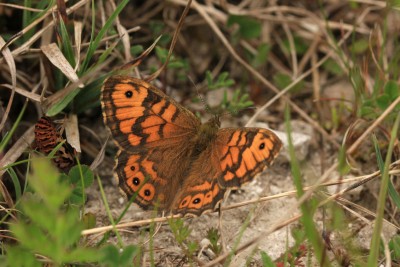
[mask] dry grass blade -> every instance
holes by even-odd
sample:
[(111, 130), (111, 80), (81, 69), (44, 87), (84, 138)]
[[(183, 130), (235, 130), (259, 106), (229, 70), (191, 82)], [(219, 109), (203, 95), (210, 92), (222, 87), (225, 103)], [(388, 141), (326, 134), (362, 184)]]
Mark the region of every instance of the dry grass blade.
[[(54, 21), (50, 21), (47, 25), (44, 26), (39, 30), (27, 41), (22, 45), (11, 52), (15, 56), (19, 55), (23, 52), (27, 51), (33, 43), (37, 41), (38, 39), (42, 37), (43, 33), (49, 29), (54, 26), (55, 22)], [(40, 18), (39, 18), (32, 23), (26, 28), (17, 34), (15, 34), (19, 37), (21, 36), (30, 30), (36, 25), (46, 18), (50, 13), (51, 15), (51, 11), (48, 11), (47, 13)], [(74, 11), (78, 9), (91, 1), (89, 0), (81, 0), (71, 7), (67, 9), (67, 14), (71, 14)], [(13, 41), (17, 40), (13, 37)], [(6, 44), (10, 46), (10, 42)]]
[[(130, 51), (130, 45), (129, 34), (125, 27), (120, 23), (120, 20), (118, 16), (117, 17), (115, 21), (120, 38), (121, 36), (123, 46), (124, 48), (125, 60), (128, 62), (132, 60), (132, 57)], [(110, 3), (114, 11), (116, 8), (114, 1), (110, 1)]]
[(64, 122), (65, 128), (67, 142), (79, 153), (83, 152), (81, 150), (79, 134), (78, 119), (76, 114), (70, 114), (66, 120), (65, 118), (65, 124)]
[(176, 42), (178, 38), (180, 30), (181, 30), (184, 20), (188, 13), (192, 2), (192, 0), (188, 0), (186, 4), (185, 8), (179, 20), (178, 25), (174, 33), (170, 46), (166, 59), (162, 66), (155, 72), (146, 78), (147, 81), (151, 81), (157, 78), (160, 73), (165, 69), (169, 62), (169, 60), (175, 47)]
[(4, 126), (11, 108), (11, 106), (13, 102), (16, 89), (16, 68), (14, 59), (8, 47), (6, 47), (6, 43), (2, 37), (0, 35), (0, 51), (2, 52), (4, 59), (5, 59), (10, 71), (10, 73), (12, 80), (12, 90), (11, 95), (8, 102), (7, 107), (4, 113), (4, 115), (0, 123), (0, 132), (1, 132)]
[(51, 44), (44, 46), (41, 47), (42, 52), (44, 53), (51, 63), (59, 69), (71, 82), (79, 84), (78, 85), (78, 87), (83, 88), (84, 84), (80, 82), (79, 83), (79, 78), (74, 69), (69, 63), (59, 48), (55, 43), (51, 43)]
[(42, 12), (43, 10), (41, 9), (31, 8), (19, 5), (6, 3), (0, 3), (0, 6), (9, 7), (17, 9), (25, 10), (33, 12)]
[(81, 54), (79, 51), (81, 51), (82, 39), (82, 31), (83, 25), (82, 23), (78, 21), (74, 21), (74, 36), (76, 48), (77, 53), (75, 54), (77, 55), (76, 62), (77, 62), (75, 68), (74, 66), (74, 71), (76, 71), (78, 69), (80, 60)]
[(34, 126), (31, 126), (18, 140), (18, 141), (14, 143), (12, 147), (8, 150), (4, 156), (0, 161), (0, 177), (3, 177), (2, 176), (6, 170), (6, 168), (5, 167), (13, 163), (23, 154), (33, 141), (34, 139)]
[[(36, 102), (40, 102), (41, 100), (41, 96), (35, 93), (27, 91), (21, 88), (16, 87), (15, 90), (16, 93), (21, 95), (32, 101)], [(13, 90), (13, 86), (6, 84), (0, 84), (0, 86), (7, 88), (11, 90)]]
[(102, 146), (101, 149), (91, 164), (90, 167), (91, 170), (95, 170), (101, 163), (104, 159), (105, 151), (109, 138), (109, 135), (106, 140)]

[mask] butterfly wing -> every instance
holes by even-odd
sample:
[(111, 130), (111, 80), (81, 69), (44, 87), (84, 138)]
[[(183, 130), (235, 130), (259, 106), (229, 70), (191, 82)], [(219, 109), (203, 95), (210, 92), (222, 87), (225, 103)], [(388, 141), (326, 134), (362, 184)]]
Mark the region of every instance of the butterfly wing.
[(248, 182), (251, 180), (258, 174), (271, 165), (282, 147), (282, 142), (273, 132), (267, 129), (257, 128), (243, 128), (239, 130), (235, 129), (228, 128), (219, 130), (216, 145), (218, 154), (214, 156), (219, 158), (220, 168), (222, 173), (218, 181), (222, 187), (237, 188), (244, 183)]
[(237, 188), (242, 184), (248, 182), (270, 165), (278, 154), (282, 144), (278, 137), (272, 132), (266, 129), (254, 128), (233, 129), (227, 128), (218, 130), (217, 138), (214, 141), (197, 159), (193, 164), (190, 173), (181, 188), (181, 193), (176, 197), (174, 202), (173, 213), (187, 215), (193, 215), (197, 216), (207, 211), (213, 210), (219, 202), (223, 199), (226, 188)]
[(151, 148), (145, 153), (129, 153), (124, 150), (119, 151), (117, 157), (117, 161), (114, 174), (119, 184), (120, 189), (125, 193), (128, 198), (134, 197), (135, 202), (140, 205), (143, 209), (154, 208), (160, 210), (169, 210), (175, 195), (179, 187), (183, 182), (185, 170), (189, 168), (190, 162), (187, 155), (191, 152), (184, 146), (176, 146), (175, 149), (171, 147), (165, 148)]
[(103, 112), (104, 122), (110, 129), (116, 143), (120, 149), (129, 152), (140, 152), (148, 148), (170, 146), (183, 141), (193, 136), (201, 123), (195, 115), (164, 94), (161, 90), (142, 80), (125, 76), (112, 76), (105, 81), (101, 95), (101, 100)]
[[(121, 188), (129, 198), (135, 196), (135, 202), (144, 208), (155, 207), (162, 209), (169, 207), (176, 189), (182, 182), (183, 174), (190, 163), (188, 158), (193, 148), (189, 143), (200, 126), (200, 121), (189, 111), (167, 96), (161, 91), (145, 81), (125, 76), (113, 76), (106, 81), (102, 89), (101, 100), (105, 124), (109, 127), (116, 143), (120, 150), (117, 156), (117, 161), (115, 169), (115, 174)], [(178, 163), (179, 168), (170, 168)]]

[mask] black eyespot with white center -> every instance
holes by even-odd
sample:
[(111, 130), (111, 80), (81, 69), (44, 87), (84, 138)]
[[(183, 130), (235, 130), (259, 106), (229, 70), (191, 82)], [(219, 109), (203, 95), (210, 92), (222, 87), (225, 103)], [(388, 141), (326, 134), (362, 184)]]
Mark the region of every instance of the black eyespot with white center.
[(144, 195), (146, 196), (150, 196), (151, 195), (151, 191), (147, 189), (144, 191)]
[(137, 177), (136, 176), (133, 180), (133, 184), (136, 185), (136, 186), (140, 184), (140, 179)]
[(130, 166), (130, 169), (131, 171), (135, 171), (136, 167), (135, 169), (135, 166)]
[(259, 145), (259, 149), (262, 150), (265, 148), (265, 143), (264, 142)]
[(193, 200), (193, 204), (196, 204), (200, 203), (200, 198), (197, 198)]
[(133, 96), (133, 92), (129, 90), (130, 91), (127, 91), (126, 90), (125, 95), (127, 98), (131, 98)]

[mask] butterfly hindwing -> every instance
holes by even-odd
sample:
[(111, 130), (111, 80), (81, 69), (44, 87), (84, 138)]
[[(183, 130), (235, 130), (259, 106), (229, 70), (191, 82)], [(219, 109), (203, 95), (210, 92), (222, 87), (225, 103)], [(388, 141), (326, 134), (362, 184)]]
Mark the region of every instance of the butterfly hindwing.
[(272, 132), (266, 129), (252, 128), (233, 129), (227, 128), (218, 130), (216, 138), (205, 151), (203, 151), (192, 165), (190, 173), (182, 187), (181, 192), (176, 198), (174, 204), (173, 213), (198, 216), (207, 211), (213, 210), (223, 198), (227, 188), (237, 188), (242, 184), (248, 182), (267, 167), (271, 165), (273, 161), (276, 157), (282, 145), (277, 136)]

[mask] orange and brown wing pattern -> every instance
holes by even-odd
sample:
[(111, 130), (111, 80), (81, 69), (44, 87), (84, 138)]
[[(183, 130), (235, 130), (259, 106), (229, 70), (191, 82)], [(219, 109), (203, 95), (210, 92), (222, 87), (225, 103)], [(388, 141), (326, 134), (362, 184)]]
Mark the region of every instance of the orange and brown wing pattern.
[(115, 174), (119, 184), (120, 189), (125, 193), (128, 199), (134, 197), (135, 202), (145, 209), (152, 207), (156, 207), (163, 209), (165, 205), (165, 197), (159, 188), (167, 185), (168, 181), (160, 176), (156, 171), (156, 165), (150, 160), (149, 160), (146, 154), (133, 154), (127, 153), (123, 150), (119, 150), (117, 157), (117, 161), (115, 170)]
[(247, 128), (235, 129), (227, 128), (219, 130), (215, 144), (215, 149), (213, 155), (214, 160), (218, 161), (220, 165), (221, 175), (218, 179), (219, 183), (222, 187), (237, 188), (242, 184), (251, 180), (258, 174), (271, 165), (278, 154), (282, 146), (280, 139), (270, 130), (257, 128)]
[(266, 167), (270, 166), (278, 154), (282, 144), (278, 137), (272, 132), (266, 129), (254, 128), (247, 128), (233, 129), (227, 128), (218, 130), (216, 138), (208, 147), (193, 163), (182, 187), (174, 202), (173, 209), (174, 214), (198, 216), (208, 211), (214, 210), (217, 205), (224, 197), (227, 188), (237, 188), (242, 184), (250, 181), (258, 174), (262, 172)]
[(221, 171), (219, 167), (219, 162), (212, 160), (213, 147), (209, 145), (190, 166), (190, 170), (180, 188), (173, 202), (172, 211), (174, 214), (178, 214), (194, 216), (199, 216), (206, 212), (212, 211), (223, 198), (226, 190), (219, 185), (218, 178), (221, 174)]
[(191, 163), (189, 155), (193, 147), (181, 144), (173, 147), (161, 147), (149, 148), (146, 153), (131, 153), (121, 150), (118, 152), (115, 170), (115, 176), (118, 180), (119, 186), (129, 199), (133, 197), (136, 203), (145, 209), (151, 208), (155, 207), (160, 210), (170, 210), (173, 201), (175, 196), (184, 182), (186, 178), (185, 174)]
[(163, 92), (145, 81), (125, 76), (113, 76), (108, 78), (103, 87), (101, 96), (101, 100), (105, 124), (109, 127), (116, 142), (120, 149), (130, 152), (140, 152), (145, 148), (165, 146), (170, 146), (183, 141), (181, 140), (192, 136), (200, 125), (200, 121), (189, 111), (164, 94)]
[(217, 179), (203, 179), (205, 180), (198, 179), (196, 180), (192, 179), (192, 184), (189, 186), (184, 188), (181, 195), (177, 199), (175, 204), (172, 210), (173, 214), (180, 214), (188, 216), (199, 216), (204, 213), (209, 212), (214, 210), (219, 202), (223, 200), (226, 189), (220, 187)]

